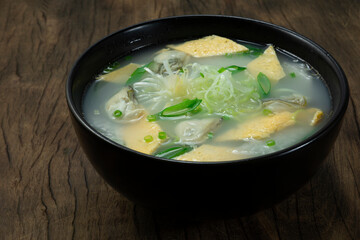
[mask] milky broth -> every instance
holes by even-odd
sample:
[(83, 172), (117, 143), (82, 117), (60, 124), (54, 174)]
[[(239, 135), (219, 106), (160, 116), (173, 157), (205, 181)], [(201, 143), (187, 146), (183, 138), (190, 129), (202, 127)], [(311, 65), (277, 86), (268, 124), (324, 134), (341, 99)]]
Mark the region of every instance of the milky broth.
[[(276, 53), (286, 75), (276, 84), (271, 86), (270, 94), (265, 98), (273, 99), (282, 98), (294, 93), (305, 96), (307, 103), (307, 108), (317, 108), (323, 110), (324, 116), (320, 123), (315, 126), (306, 126), (297, 124), (272, 134), (270, 138), (258, 140), (252, 139), (246, 139), (238, 141), (231, 141), (218, 143), (214, 142), (216, 137), (238, 125), (239, 123), (247, 121), (251, 116), (258, 115), (260, 111), (249, 113), (241, 113), (234, 117), (224, 119), (213, 134), (205, 143), (223, 146), (225, 143), (232, 151), (235, 159), (252, 157), (270, 153), (289, 147), (305, 139), (309, 136), (313, 134), (326, 123), (327, 119), (331, 113), (331, 98), (327, 87), (319, 74), (308, 64), (292, 55), (276, 48)], [(110, 118), (105, 109), (105, 105), (108, 100), (125, 86), (126, 84), (112, 83), (94, 79), (88, 88), (84, 96), (83, 103), (83, 113), (85, 118), (93, 128), (108, 138), (120, 144), (124, 144), (123, 128), (128, 126)], [(189, 63), (195, 62), (204, 65), (208, 65), (215, 66), (219, 68), (232, 65), (245, 66), (258, 56), (239, 54), (228, 54), (224, 56), (220, 56), (200, 58), (190, 58)], [(159, 152), (174, 145), (174, 142), (179, 141), (173, 127), (188, 118), (175, 119), (167, 120), (160, 119), (156, 121), (169, 138), (163, 145), (159, 147)], [(152, 61), (154, 54), (165, 46), (142, 50), (137, 52), (132, 55), (118, 60), (124, 66), (132, 62), (142, 65)], [(208, 113), (204, 110), (192, 117), (199, 119), (208, 117)], [(277, 144), (270, 146), (265, 143), (270, 139)], [(251, 45), (264, 50), (267, 46)], [(148, 108), (147, 103), (143, 102), (144, 107)], [(246, 43), (248, 47), (250, 43)], [(156, 113), (149, 111), (152, 114)]]

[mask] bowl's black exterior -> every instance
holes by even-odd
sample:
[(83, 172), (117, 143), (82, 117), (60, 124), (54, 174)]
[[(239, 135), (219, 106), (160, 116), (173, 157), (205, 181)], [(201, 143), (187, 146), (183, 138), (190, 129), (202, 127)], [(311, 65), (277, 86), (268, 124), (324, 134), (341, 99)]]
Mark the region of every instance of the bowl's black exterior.
[[(248, 214), (270, 206), (282, 200), (298, 189), (312, 177), (331, 149), (340, 129), (342, 119), (347, 108), (349, 93), (346, 77), (340, 67), (330, 54), (313, 42), (303, 36), (281, 27), (260, 21), (230, 16), (186, 16), (166, 18), (143, 23), (121, 30), (103, 39), (88, 49), (75, 64), (66, 85), (67, 100), (73, 124), (82, 148), (99, 174), (113, 187), (129, 199), (143, 206), (162, 209), (175, 209), (180, 211), (200, 209), (207, 211), (237, 210), (242, 214)], [(333, 110), (328, 123), (318, 132), (301, 143), (277, 153), (251, 159), (223, 162), (196, 163), (162, 159), (139, 153), (117, 144), (98, 133), (86, 122), (82, 114), (82, 100), (85, 89), (96, 74), (111, 61), (144, 47), (162, 44), (172, 41), (202, 37), (212, 34), (259, 43), (271, 43), (294, 54), (310, 63), (324, 78), (332, 96)]]

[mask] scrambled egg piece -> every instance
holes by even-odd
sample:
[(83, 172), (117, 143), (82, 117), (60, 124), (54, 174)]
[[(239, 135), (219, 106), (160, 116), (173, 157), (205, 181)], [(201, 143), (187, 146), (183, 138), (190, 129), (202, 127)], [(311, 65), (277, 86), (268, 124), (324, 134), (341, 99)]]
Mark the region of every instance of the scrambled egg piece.
[(129, 64), (119, 69), (113, 71), (107, 74), (103, 75), (102, 75), (97, 79), (102, 80), (109, 82), (120, 83), (124, 83), (128, 80), (131, 75), (140, 65), (132, 63)]
[(295, 121), (293, 117), (293, 113), (286, 111), (279, 113), (273, 115), (256, 117), (257, 118), (238, 125), (233, 131), (233, 129), (219, 136), (216, 140), (219, 141), (238, 140), (250, 138), (255, 139), (259, 139), (257, 140), (268, 138), (270, 135), (287, 127), (295, 124)]
[[(150, 122), (144, 117), (136, 122), (129, 123), (129, 126), (123, 128), (122, 133), (123, 139), (125, 146), (137, 151), (147, 154), (153, 154), (154, 152), (160, 145), (164, 140), (158, 138), (158, 133), (162, 131), (162, 130), (158, 124), (154, 122)], [(153, 141), (149, 142), (145, 142), (144, 137), (149, 135), (153, 137)]]
[(231, 148), (223, 146), (218, 146), (214, 145), (204, 144), (197, 148), (176, 158), (177, 160), (192, 161), (217, 161), (221, 160), (224, 161), (229, 160), (233, 160), (245, 158), (245, 157), (239, 154), (233, 153)]
[(197, 57), (205, 57), (219, 55), (223, 55), (227, 53), (243, 52), (249, 50), (246, 47), (226, 38), (214, 35), (212, 35), (200, 39), (189, 41), (179, 45), (170, 45), (170, 47), (176, 50), (184, 52), (192, 56)]
[(273, 46), (270, 45), (264, 52), (262, 55), (252, 61), (247, 65), (247, 69), (252, 76), (257, 77), (257, 75), (261, 72), (267, 76), (272, 83), (276, 83), (279, 80), (285, 76), (282, 66), (281, 66), (274, 49)]

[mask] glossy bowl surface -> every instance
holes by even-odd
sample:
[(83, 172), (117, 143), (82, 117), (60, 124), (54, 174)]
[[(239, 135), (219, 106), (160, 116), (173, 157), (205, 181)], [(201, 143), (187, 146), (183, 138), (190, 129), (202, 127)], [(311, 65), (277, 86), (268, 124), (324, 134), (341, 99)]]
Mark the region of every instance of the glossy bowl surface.
[[(158, 209), (185, 211), (236, 211), (244, 215), (266, 208), (284, 199), (305, 184), (315, 173), (331, 149), (340, 129), (342, 120), (348, 104), (349, 92), (346, 78), (340, 66), (329, 53), (315, 43), (303, 36), (280, 26), (260, 21), (237, 17), (200, 15), (198, 16), (183, 16), (160, 19), (142, 23), (123, 29), (104, 38), (89, 48), (76, 62), (66, 83), (67, 101), (73, 125), (83, 150), (99, 174), (113, 187), (129, 199), (143, 206)], [(143, 48), (175, 41), (198, 38), (214, 34), (229, 38), (264, 44), (270, 43), (303, 59), (315, 68), (324, 78), (331, 94), (333, 109), (328, 123), (315, 134), (294, 146), (275, 153), (250, 159), (221, 162), (185, 162), (158, 158), (137, 152), (115, 143), (100, 134), (86, 122), (82, 113), (82, 100), (86, 89), (95, 76), (109, 63), (121, 57)]]

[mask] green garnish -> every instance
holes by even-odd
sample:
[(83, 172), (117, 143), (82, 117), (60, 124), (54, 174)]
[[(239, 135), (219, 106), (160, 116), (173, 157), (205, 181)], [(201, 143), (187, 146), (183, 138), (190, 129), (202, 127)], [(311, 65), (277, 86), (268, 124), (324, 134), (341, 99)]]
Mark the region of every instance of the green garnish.
[(184, 72), (183, 68), (180, 68), (179, 71), (180, 73), (184, 73)]
[(194, 148), (187, 146), (176, 146), (178, 147), (173, 147), (160, 152), (156, 154), (155, 155), (155, 156), (164, 158), (168, 158), (169, 159), (174, 158), (188, 152), (192, 150)]
[(245, 45), (248, 49), (247, 51), (239, 52), (236, 54), (239, 56), (249, 56), (247, 55), (255, 56), (259, 56), (263, 54), (264, 50), (259, 48), (254, 47), (246, 45)]
[(218, 72), (219, 73), (221, 73), (225, 71), (227, 69), (223, 67), (219, 69)]
[(146, 117), (149, 122), (152, 122), (157, 120), (157, 115), (153, 114), (155, 115), (149, 115)]
[(151, 62), (138, 68), (133, 72), (128, 80), (127, 79), (126, 85), (130, 85), (141, 80), (141, 79), (146, 72), (145, 68), (149, 68), (153, 62)]
[(200, 76), (203, 78), (204, 78), (204, 74), (200, 72)]
[(263, 54), (264, 50), (260, 48), (252, 47), (253, 46), (243, 45), (245, 46), (249, 49), (245, 51), (242, 51), (234, 53), (225, 53), (225, 57), (230, 58), (234, 57), (232, 56), (238, 57), (251, 55), (252, 56), (259, 56)]
[(183, 115), (196, 109), (200, 104), (202, 100), (196, 98), (192, 100), (187, 99), (180, 103), (166, 108), (158, 114), (158, 116), (163, 117), (175, 117)]
[(275, 146), (276, 144), (276, 142), (275, 141), (271, 139), (272, 140), (267, 140), (266, 143), (267, 146), (272, 147), (270, 146)]
[(193, 115), (198, 113), (202, 111), (202, 110), (201, 106), (198, 106), (198, 107), (191, 111), (189, 113)]
[(125, 56), (125, 60), (131, 60), (132, 58), (132, 56), (128, 55), (129, 56)]
[(273, 112), (271, 110), (267, 109), (263, 109), (263, 113), (262, 111), (263, 115), (267, 116), (273, 114)]
[(102, 74), (107, 74), (119, 68), (120, 67), (120, 63), (116, 61), (116, 62), (113, 63), (109, 65), (103, 70)]
[(209, 132), (208, 135), (208, 139), (212, 139), (213, 137), (213, 132)]
[(257, 80), (260, 87), (260, 88), (265, 95), (269, 94), (269, 93), (271, 89), (271, 85), (270, 81), (266, 75), (261, 72), (257, 75)]
[(153, 141), (153, 137), (150, 135), (148, 135), (144, 137), (144, 141), (148, 143)]
[(122, 112), (120, 110), (116, 110), (113, 112), (113, 116), (116, 118), (118, 118), (122, 116)]
[(296, 76), (295, 72), (291, 72), (290, 75), (292, 78), (295, 78)]
[(248, 51), (249, 55), (259, 56), (263, 54), (264, 50), (259, 48), (249, 46), (245, 46), (249, 49)]
[(240, 72), (246, 69), (246, 67), (241, 67), (234, 65), (230, 65), (232, 66), (224, 67), (220, 68), (218, 71), (218, 73), (221, 73), (225, 71), (226, 70), (230, 71), (233, 75), (234, 74), (238, 72)]
[(231, 119), (231, 117), (227, 115), (223, 115), (222, 118), (223, 120), (227, 120)]
[(166, 132), (159, 132), (158, 134), (158, 138), (163, 140), (164, 139), (168, 138), (167, 137), (167, 136)]

